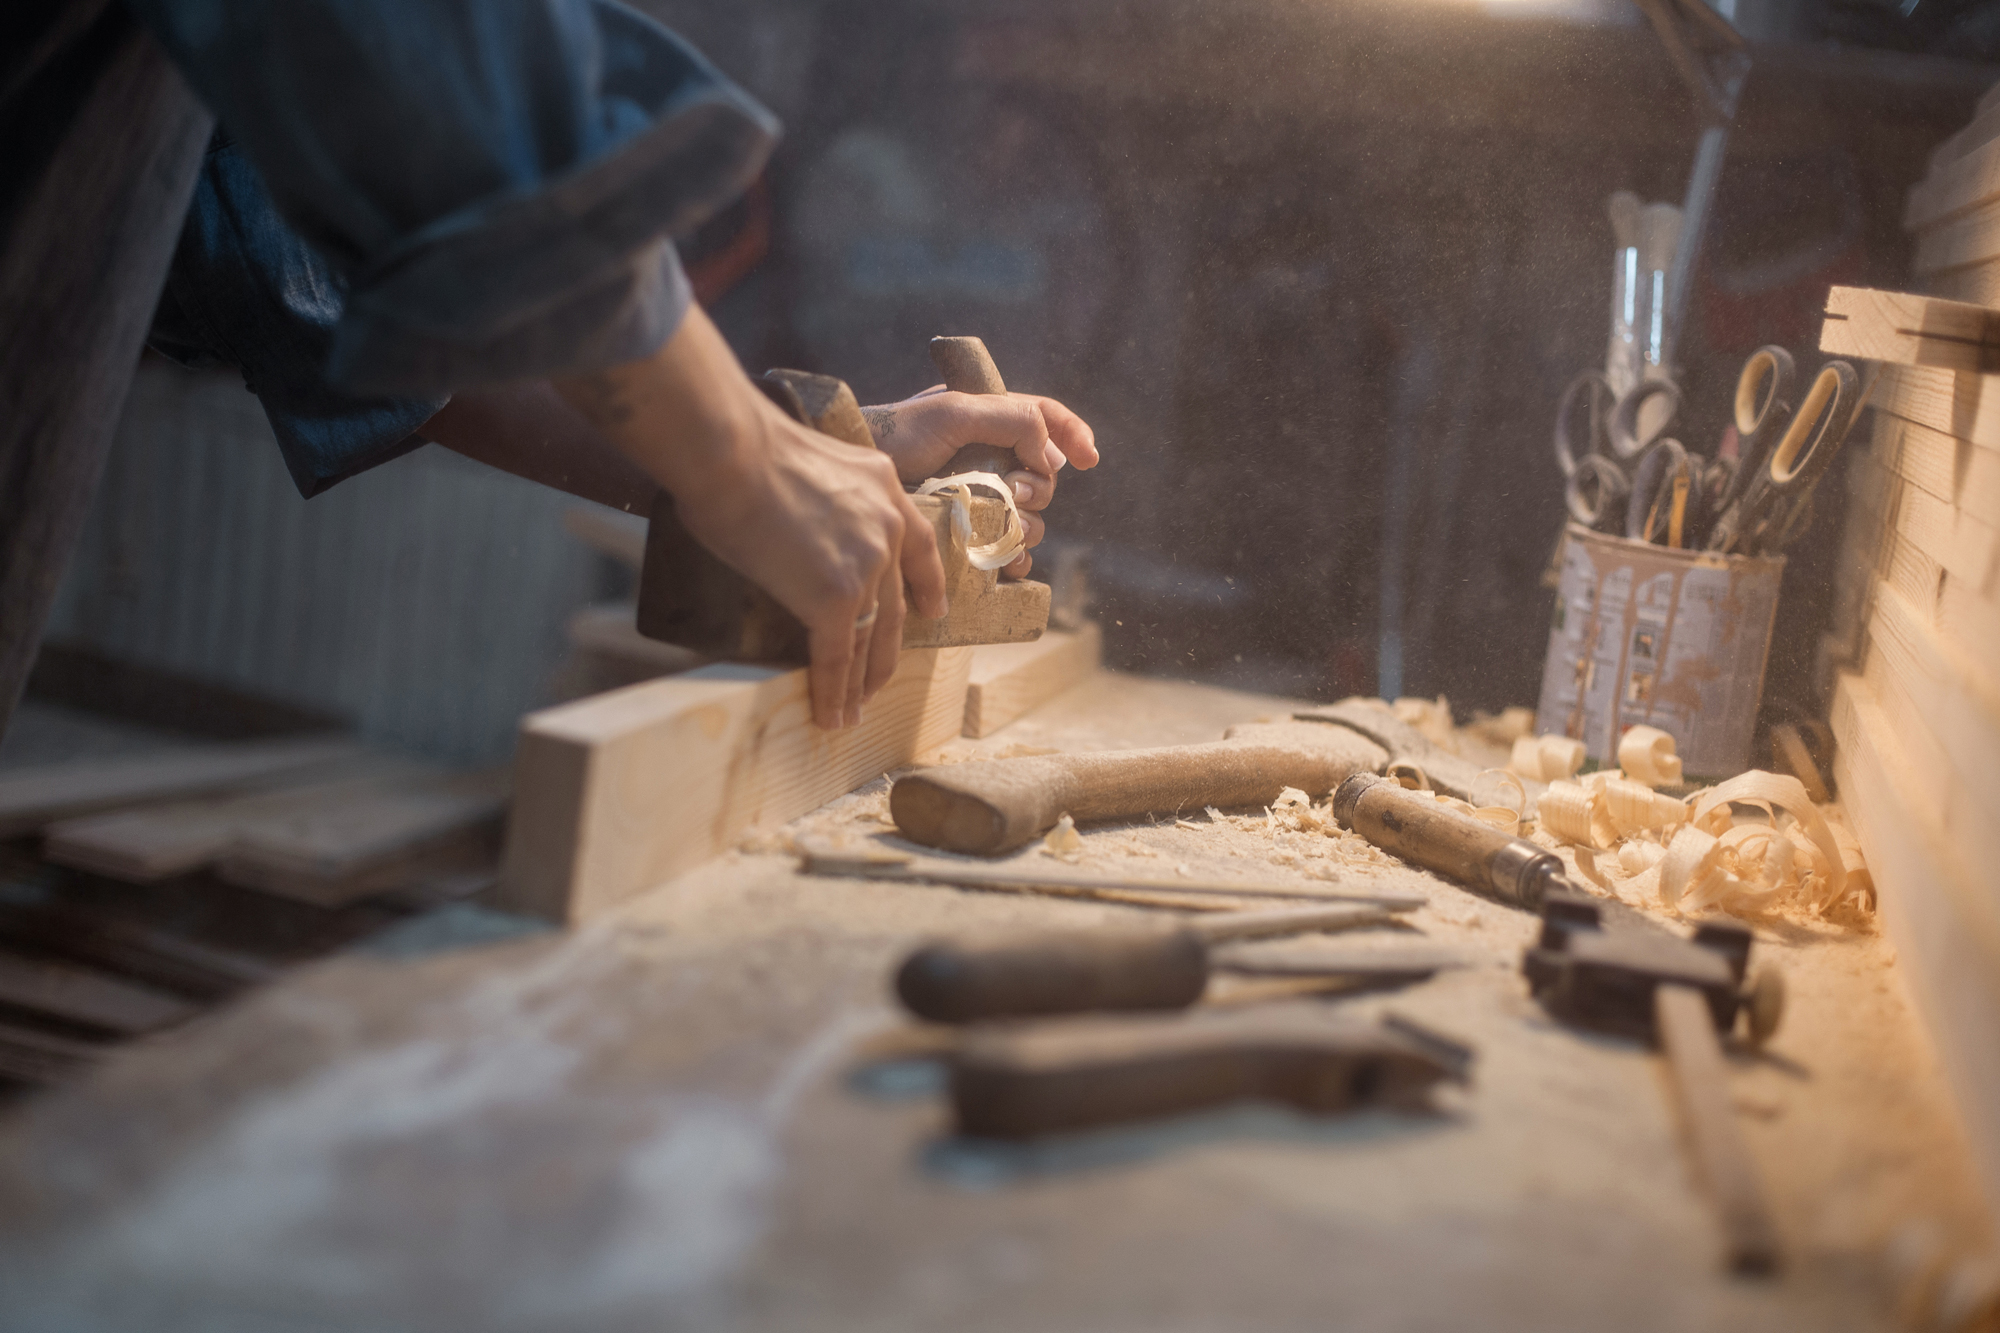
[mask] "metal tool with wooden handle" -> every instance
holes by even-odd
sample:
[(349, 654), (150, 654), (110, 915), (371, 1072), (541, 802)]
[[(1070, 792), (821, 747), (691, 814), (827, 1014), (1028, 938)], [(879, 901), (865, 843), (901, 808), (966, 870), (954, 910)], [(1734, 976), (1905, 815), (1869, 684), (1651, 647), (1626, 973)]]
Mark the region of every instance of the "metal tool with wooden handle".
[(1389, 760), (1385, 750), (1346, 728), (1290, 721), (1232, 727), (1221, 742), (1185, 746), (1025, 757), (937, 767), (899, 778), (891, 789), (891, 813), (902, 835), (925, 845), (963, 853), (995, 855), (1020, 846), (1054, 826), (1065, 812), (1080, 823), (1169, 812), (1268, 805), (1288, 786), (1321, 795), (1355, 772), (1376, 770)]
[(1735, 1122), (1718, 1035), (1730, 1032), (1745, 1014), (1750, 1041), (1760, 1043), (1774, 1032), (1782, 1017), (1785, 993), (1780, 973), (1766, 967), (1746, 986), (1751, 936), (1747, 928), (1731, 922), (1705, 922), (1686, 940), (1639, 920), (1608, 929), (1602, 904), (1584, 894), (1552, 893), (1545, 904), (1542, 937), (1524, 956), (1522, 968), (1536, 997), (1554, 1016), (1582, 1026), (1659, 1043), (1668, 1060), (1690, 1147), (1720, 1214), (1730, 1270), (1748, 1274), (1767, 1274), (1779, 1264), (1777, 1234), (1752, 1158)]
[(900, 966), (895, 982), (898, 995), (913, 1014), (931, 1021), (953, 1023), (1064, 1013), (1183, 1009), (1201, 999), (1210, 973), (1209, 945), (1226, 941), (1341, 930), (1385, 923), (1394, 918), (1386, 908), (1346, 904), (1321, 907), (1225, 913), (1185, 922), (1173, 928), (1046, 931), (988, 940), (936, 942), (919, 948)]
[(1386, 1025), (1363, 1025), (1315, 1016), (1255, 1014), (1191, 1021), (1178, 1017), (1087, 1018), (975, 1031), (957, 1050), (950, 1063), (950, 1092), (959, 1132), (974, 1137), (1021, 1140), (1179, 1114), (1244, 1101), (1270, 1102), (1321, 1116), (1372, 1106), (1421, 1111), (1438, 1081), (1464, 1078), (1471, 1052), (1435, 1038), (1426, 1040)]
[(1342, 781), (1331, 802), (1336, 821), (1386, 852), (1508, 903), (1537, 912), (1549, 890), (1567, 887), (1566, 873), (1560, 858), (1533, 842), (1516, 837), (1441, 804), (1425, 792), (1410, 791), (1392, 780), (1369, 773), (1358, 773)]

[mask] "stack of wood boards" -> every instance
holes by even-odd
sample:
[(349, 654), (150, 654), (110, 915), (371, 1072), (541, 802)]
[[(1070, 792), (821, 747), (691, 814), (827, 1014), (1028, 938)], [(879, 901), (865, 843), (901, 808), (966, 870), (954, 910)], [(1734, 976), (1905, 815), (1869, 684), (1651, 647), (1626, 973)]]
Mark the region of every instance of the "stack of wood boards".
[(1831, 690), (1839, 795), (1863, 847), (1882, 905), (1965, 1115), (1991, 1206), (2000, 1212), (2000, 93), (1986, 97), (1972, 126), (1938, 150), (1930, 177), (1912, 191), (1909, 213), (1927, 286), (1959, 298), (1834, 287), (1820, 344), (1824, 352), (1876, 361), (1873, 429), (1848, 445), (1848, 516), (1838, 568), (1833, 627), (1822, 644), (1821, 663)]
[(1928, 174), (1909, 194), (1904, 224), (1916, 237), (1915, 271), (1925, 291), (1936, 296), (2000, 307), (2000, 85), (1982, 97), (1972, 122), (1938, 146), (1930, 158)]
[(494, 861), (509, 788), (506, 772), (459, 773), (372, 751), (348, 739), (284, 740), (178, 746), (134, 757), (12, 770), (0, 779), (0, 836), (40, 831), (46, 860), (142, 884), (211, 867), (223, 881), (329, 907), (440, 875), (472, 874)]

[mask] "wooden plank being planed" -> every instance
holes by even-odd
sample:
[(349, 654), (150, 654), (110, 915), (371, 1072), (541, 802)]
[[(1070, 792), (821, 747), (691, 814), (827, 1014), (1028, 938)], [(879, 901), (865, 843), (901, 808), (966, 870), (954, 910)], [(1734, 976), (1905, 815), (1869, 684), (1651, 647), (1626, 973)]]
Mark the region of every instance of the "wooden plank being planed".
[(1909, 293), (1834, 286), (1827, 299), (1820, 348), (1826, 353), (1911, 365), (1986, 373), (2000, 370), (2000, 309)]
[(533, 714), (524, 720), (515, 766), (515, 799), (499, 901), (505, 907), (568, 923), (586, 920), (731, 848), (752, 827), (782, 824), (960, 735), (971, 648), (905, 651), (895, 676), (867, 706), (861, 726), (825, 733), (812, 724), (806, 672), (723, 664), (640, 684)]
[(83, 762), (15, 770), (0, 778), (0, 837), (26, 832), (64, 818), (100, 810), (239, 789), (282, 775), (353, 757), (363, 752), (359, 743), (349, 739), (314, 738), (255, 741), (185, 747), (123, 759)]
[(966, 696), (963, 736), (984, 738), (1062, 692), (1086, 681), (1098, 670), (1101, 660), (1102, 631), (1094, 621), (1075, 631), (1048, 631), (1036, 642), (986, 645), (974, 648)]
[(0, 1004), (79, 1026), (131, 1037), (159, 1029), (193, 1016), (201, 1006), (188, 999), (73, 965), (0, 949)]

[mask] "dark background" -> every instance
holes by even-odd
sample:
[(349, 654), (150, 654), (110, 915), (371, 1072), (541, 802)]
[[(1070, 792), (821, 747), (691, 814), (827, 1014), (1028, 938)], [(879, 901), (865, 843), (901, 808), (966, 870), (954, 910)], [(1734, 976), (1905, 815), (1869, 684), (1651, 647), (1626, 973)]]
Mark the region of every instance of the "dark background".
[[(1700, 123), (1637, 9), (1611, 2), (1553, 17), (1520, 4), (1075, 1), (683, 4), (648, 4), (778, 111), (788, 130), (761, 195), (686, 248), (740, 272), (747, 244), (762, 258), (712, 306), (751, 369), (784, 364), (842, 375), (867, 402), (898, 398), (932, 382), (924, 344), (935, 332), (983, 335), (1012, 388), (1057, 395), (1093, 422), (1106, 460), (1094, 473), (1064, 476), (1050, 541), (1086, 541), (1112, 664), (1304, 695), (1449, 693), (1460, 713), (1536, 699), (1551, 595), (1540, 583), (1563, 512), (1547, 435), (1562, 385), (1603, 358), (1612, 246), (1603, 202), (1616, 188), (1679, 203)], [(1996, 75), (1993, 5), (1791, 4), (1744, 14), (1758, 41), (1681, 353), (1691, 403), (1676, 433), (1698, 450), (1714, 449), (1741, 358), (1768, 340), (1815, 364), (1818, 313), (1830, 282), (1907, 287), (1908, 244), (1898, 225), (1903, 195)], [(1788, 575), (1768, 696), (1806, 701), (1841, 514), (1837, 477)]]

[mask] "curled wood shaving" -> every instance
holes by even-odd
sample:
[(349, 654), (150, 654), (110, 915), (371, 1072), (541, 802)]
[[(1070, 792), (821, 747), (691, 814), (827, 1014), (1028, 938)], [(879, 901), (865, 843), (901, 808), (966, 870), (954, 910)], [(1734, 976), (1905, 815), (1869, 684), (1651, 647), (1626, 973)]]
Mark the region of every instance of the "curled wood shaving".
[(1545, 735), (1533, 737), (1521, 737), (1514, 742), (1508, 768), (1520, 776), (1534, 781), (1553, 782), (1569, 779), (1579, 771), (1587, 754), (1582, 741), (1564, 736)]
[(1668, 732), (1649, 726), (1639, 725), (1627, 729), (1618, 746), (1618, 764), (1630, 780), (1652, 787), (1679, 783), (1682, 779), (1682, 766), (1676, 752), (1676, 742)]
[[(918, 495), (946, 494), (953, 500), (952, 523), (955, 538), (964, 549), (969, 565), (978, 570), (998, 569), (1013, 562), (1025, 548), (1025, 531), (1010, 487), (997, 473), (969, 472), (946, 477), (931, 478), (918, 487)], [(1001, 537), (993, 543), (973, 546), (970, 507), (974, 484), (989, 487), (1004, 501), (1008, 512), (1007, 524)]]
[[(1505, 808), (1514, 813), (1516, 824), (1526, 815), (1528, 801), (1526, 790), (1520, 776), (1508, 769), (1486, 769), (1476, 775), (1469, 789), (1469, 795), (1484, 808)], [(1513, 788), (1513, 800), (1505, 800), (1502, 789), (1508, 786)]]
[(1840, 903), (1847, 893), (1847, 874), (1838, 841), (1797, 778), (1754, 769), (1695, 796), (1691, 824), (1712, 834), (1720, 834), (1737, 821), (1731, 805), (1742, 804), (1761, 807), (1771, 815), (1771, 828), (1778, 834), (1788, 833), (1776, 816), (1781, 811), (1808, 842), (1800, 851), (1813, 882), (1799, 885), (1810, 905), (1825, 909)]
[(1682, 802), (1655, 792), (1648, 786), (1625, 779), (1607, 777), (1599, 785), (1611, 823), (1619, 837), (1624, 838), (1644, 830), (1668, 827), (1687, 821), (1688, 807)]
[(1625, 842), (1618, 848), (1618, 859), (1620, 867), (1629, 877), (1641, 874), (1657, 865), (1665, 855), (1666, 849), (1658, 844), (1632, 839)]
[(1388, 764), (1384, 775), (1409, 790), (1424, 791), (1432, 791), (1432, 785), (1427, 775), (1421, 766), (1413, 762), (1405, 760), (1398, 760)]
[(1550, 784), (1538, 801), (1538, 817), (1542, 828), (1559, 840), (1592, 849), (1607, 849), (1618, 841), (1619, 834), (1610, 817), (1602, 790), (1572, 782), (1558, 781)]

